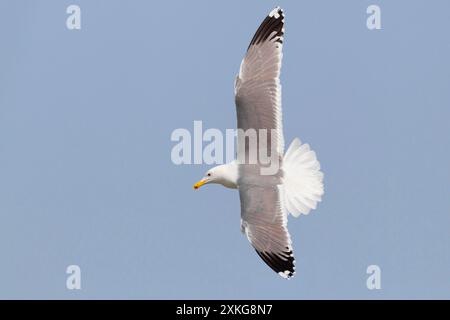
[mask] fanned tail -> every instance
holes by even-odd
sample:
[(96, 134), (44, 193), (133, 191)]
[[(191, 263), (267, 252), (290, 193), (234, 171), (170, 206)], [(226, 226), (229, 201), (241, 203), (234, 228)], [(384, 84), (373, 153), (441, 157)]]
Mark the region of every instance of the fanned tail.
[(317, 203), (321, 201), (321, 198), (324, 193), (323, 174), (320, 170), (320, 164), (317, 159), (315, 152), (311, 150), (309, 144), (302, 144), (299, 138), (295, 138), (292, 142), (285, 154), (283, 161), (283, 167), (284, 175), (283, 179), (284, 195), (284, 201), (287, 211), (291, 213), (294, 217), (298, 217), (301, 213), (307, 215), (311, 209), (316, 209)]

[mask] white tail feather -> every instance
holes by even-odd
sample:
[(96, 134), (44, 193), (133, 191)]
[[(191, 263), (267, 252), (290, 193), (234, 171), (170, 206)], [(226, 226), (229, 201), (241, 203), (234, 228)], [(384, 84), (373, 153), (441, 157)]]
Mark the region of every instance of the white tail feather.
[(302, 144), (297, 137), (292, 142), (285, 154), (283, 162), (283, 167), (284, 175), (283, 179), (284, 195), (284, 201), (287, 211), (291, 213), (294, 217), (298, 217), (301, 213), (307, 215), (311, 209), (316, 209), (317, 203), (321, 201), (321, 198), (324, 193), (323, 178), (323, 174), (320, 170), (320, 164), (317, 159), (315, 152), (311, 150), (308, 144)]

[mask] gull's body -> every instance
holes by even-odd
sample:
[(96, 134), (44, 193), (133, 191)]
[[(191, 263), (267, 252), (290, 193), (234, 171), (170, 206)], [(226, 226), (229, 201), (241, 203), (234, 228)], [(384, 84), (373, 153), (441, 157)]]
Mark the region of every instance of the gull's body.
[[(284, 31), (284, 15), (282, 9), (276, 7), (266, 18), (256, 32), (248, 48), (235, 83), (235, 96), (237, 116), (237, 128), (244, 130), (267, 130), (266, 142), (258, 138), (257, 145), (245, 144), (238, 147), (239, 152), (244, 152), (243, 161), (234, 161), (228, 164), (218, 166), (209, 170), (203, 179), (194, 186), (195, 190), (206, 183), (218, 183), (230, 188), (238, 188), (241, 204), (241, 228), (260, 257), (275, 271), (285, 278), (290, 278), (295, 272), (293, 251), (290, 237), (287, 227), (287, 218), (288, 212), (297, 217), (302, 214), (308, 214), (311, 209), (315, 209), (323, 194), (323, 176), (314, 152), (310, 150), (307, 144), (302, 145), (299, 139), (295, 138), (285, 154), (282, 125), (280, 72)], [(260, 159), (255, 163), (249, 163), (248, 154), (257, 151), (267, 145), (267, 154), (277, 159), (279, 169), (270, 174), (261, 174), (263, 166)]]

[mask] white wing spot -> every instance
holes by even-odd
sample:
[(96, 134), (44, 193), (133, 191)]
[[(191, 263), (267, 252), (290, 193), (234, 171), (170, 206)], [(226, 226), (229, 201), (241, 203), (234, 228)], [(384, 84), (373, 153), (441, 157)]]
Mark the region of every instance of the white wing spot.
[(282, 277), (286, 279), (290, 278), (289, 277), (290, 271), (286, 270), (287, 271), (277, 273)]
[(278, 12), (280, 9), (280, 7), (276, 7), (276, 8), (272, 10), (269, 14), (269, 17), (275, 17), (273, 18), (277, 19), (281, 16), (280, 15)]

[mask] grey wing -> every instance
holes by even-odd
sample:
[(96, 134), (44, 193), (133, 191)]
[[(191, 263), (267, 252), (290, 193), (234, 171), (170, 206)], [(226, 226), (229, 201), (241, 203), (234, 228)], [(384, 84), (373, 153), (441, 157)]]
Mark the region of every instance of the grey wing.
[[(279, 78), (282, 58), (282, 50), (284, 30), (284, 15), (282, 9), (276, 7), (266, 18), (262, 23), (255, 34), (249, 46), (246, 54), (241, 64), (240, 71), (235, 83), (235, 98), (237, 113), (237, 123), (238, 129), (248, 130), (249, 129), (267, 129), (268, 133), (267, 137), (268, 155), (272, 155), (273, 150), (282, 156), (284, 148), (284, 142), (282, 128), (281, 95), (281, 87)], [(275, 136), (271, 137), (273, 131)], [(248, 145), (245, 149), (247, 152)]]
[(276, 185), (263, 185), (244, 184), (240, 186), (239, 190), (241, 206), (241, 228), (260, 257), (276, 272), (285, 278), (289, 278), (295, 274), (295, 263), (291, 241), (289, 233), (287, 229), (287, 215), (282, 202), (281, 188)]

